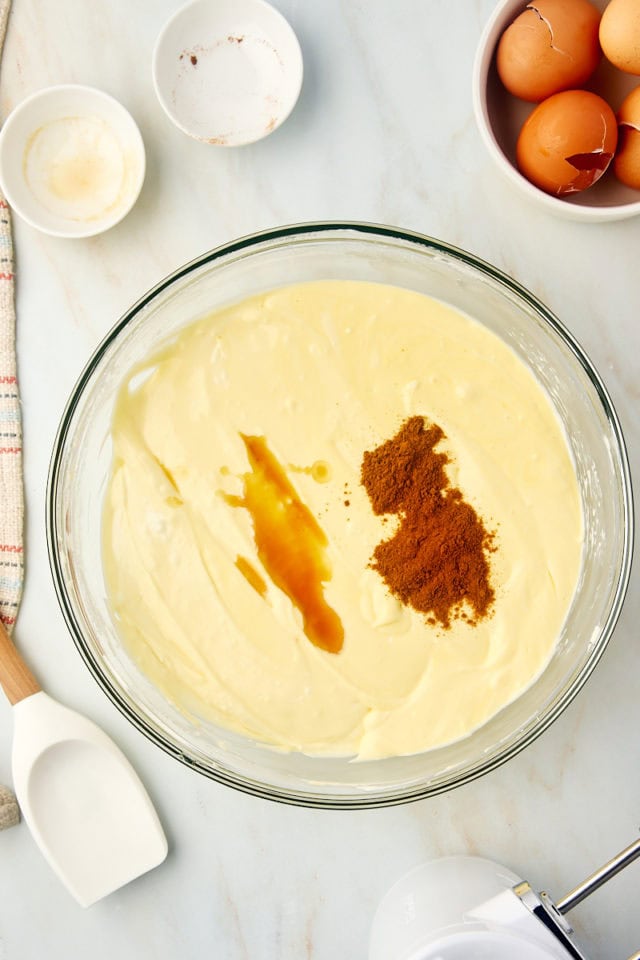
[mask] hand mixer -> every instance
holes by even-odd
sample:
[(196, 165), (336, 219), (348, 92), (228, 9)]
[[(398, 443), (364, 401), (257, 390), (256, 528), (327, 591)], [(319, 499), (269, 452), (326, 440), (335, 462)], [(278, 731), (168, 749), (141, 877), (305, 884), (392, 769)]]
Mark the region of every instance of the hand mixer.
[[(507, 868), (488, 860), (474, 857), (450, 857), (432, 861), (418, 867), (399, 880), (383, 898), (375, 915), (371, 935), (369, 960), (590, 960), (578, 944), (566, 917), (571, 910), (640, 855), (640, 838), (624, 850), (556, 903), (544, 892), (537, 893), (526, 880), (522, 880)], [(640, 960), (640, 950), (628, 959)], [(602, 960), (615, 960), (609, 955)]]

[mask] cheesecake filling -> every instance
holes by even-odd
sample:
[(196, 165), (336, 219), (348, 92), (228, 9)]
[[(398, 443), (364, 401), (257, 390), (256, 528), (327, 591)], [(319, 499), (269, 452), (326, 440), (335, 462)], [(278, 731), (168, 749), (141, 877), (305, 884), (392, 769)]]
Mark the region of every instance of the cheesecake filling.
[[(363, 282), (325, 281), (283, 287), (228, 307), (191, 324), (127, 375), (117, 396), (112, 425), (113, 464), (102, 515), (104, 576), (112, 614), (130, 655), (167, 698), (187, 712), (266, 744), (307, 753), (371, 759), (430, 750), (468, 735), (525, 690), (540, 675), (555, 648), (576, 587), (583, 550), (583, 518), (574, 465), (562, 426), (544, 390), (516, 353), (487, 328), (449, 306), (411, 290)], [(440, 487), (428, 491), (428, 474), (419, 478), (411, 449), (402, 463), (398, 483), (414, 482), (405, 499), (392, 487), (383, 493), (391, 508), (382, 510), (367, 476), (377, 450), (398, 456), (427, 436)], [(475, 593), (464, 585), (471, 569), (466, 536), (473, 536)], [(417, 498), (424, 496), (432, 513), (423, 516)]]

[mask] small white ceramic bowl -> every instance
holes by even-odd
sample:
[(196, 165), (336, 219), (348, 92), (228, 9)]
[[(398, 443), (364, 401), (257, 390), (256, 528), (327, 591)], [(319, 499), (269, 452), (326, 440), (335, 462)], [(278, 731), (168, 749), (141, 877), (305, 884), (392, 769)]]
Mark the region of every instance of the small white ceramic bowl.
[(183, 132), (200, 141), (221, 146), (236, 146), (255, 142), (279, 127), (290, 114), (298, 98), (302, 83), (303, 63), (299, 43), (287, 20), (265, 0), (193, 0), (170, 19), (158, 38), (153, 57), (153, 81), (159, 101), (168, 116)]
[(126, 109), (112, 97), (97, 89), (79, 85), (64, 85), (46, 88), (27, 98), (12, 111), (0, 132), (0, 185), (13, 210), (31, 225), (50, 235), (75, 238), (94, 236), (114, 226), (130, 211), (138, 196), (145, 176), (145, 149), (138, 127)]
[[(495, 64), (495, 53), (500, 36), (506, 28), (527, 6), (526, 0), (501, 0), (497, 5), (481, 36), (477, 50), (473, 72), (473, 108), (481, 136), (490, 155), (509, 180), (525, 195), (549, 212), (569, 219), (587, 222), (600, 222), (618, 220), (640, 214), (640, 192), (625, 186), (616, 179), (611, 169), (593, 186), (582, 192), (563, 198), (551, 196), (533, 185), (518, 171), (516, 163), (516, 142), (523, 123), (535, 105), (515, 98), (503, 86), (498, 76)], [(586, 88), (598, 93), (605, 98), (616, 112), (627, 93), (638, 84), (638, 78), (624, 74), (615, 68), (604, 59)], [(608, 0), (592, 0), (595, 6), (603, 11)]]

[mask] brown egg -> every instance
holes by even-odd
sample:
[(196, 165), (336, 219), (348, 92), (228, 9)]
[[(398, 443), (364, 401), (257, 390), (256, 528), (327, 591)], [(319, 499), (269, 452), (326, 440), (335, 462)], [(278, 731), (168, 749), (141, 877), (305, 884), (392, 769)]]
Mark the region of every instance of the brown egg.
[(618, 147), (614, 160), (613, 167), (616, 177), (624, 184), (635, 189), (640, 189), (640, 86), (632, 91), (624, 100), (618, 113), (618, 132), (619, 136)]
[(603, 13), (600, 25), (599, 34), (600, 43), (603, 51), (608, 60), (621, 70), (633, 74), (640, 75), (640, 3), (636, 0), (611, 0)]
[(580, 86), (587, 81), (598, 65), (601, 57), (598, 35), (601, 12), (588, 0), (538, 0), (529, 5), (503, 33), (497, 47), (496, 64), (498, 73), (506, 89), (519, 98), (533, 102), (539, 102), (557, 92)]
[(582, 90), (570, 90), (553, 95), (535, 108), (523, 125), (517, 143), (516, 151), (518, 167), (525, 177), (547, 193), (562, 196), (584, 190), (593, 185), (603, 174), (613, 158), (617, 141), (617, 122), (611, 107), (598, 95)]

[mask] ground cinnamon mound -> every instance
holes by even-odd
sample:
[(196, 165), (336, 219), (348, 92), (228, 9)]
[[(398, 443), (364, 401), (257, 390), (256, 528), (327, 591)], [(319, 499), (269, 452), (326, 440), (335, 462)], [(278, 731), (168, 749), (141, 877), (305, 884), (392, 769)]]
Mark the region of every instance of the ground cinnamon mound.
[(396, 435), (373, 450), (364, 453), (361, 470), (361, 482), (367, 491), (375, 515), (395, 514), (401, 519), (396, 533), (389, 539), (378, 544), (370, 564), (380, 575), (392, 593), (403, 603), (426, 615), (429, 621), (449, 629), (452, 619), (462, 618), (474, 625), (490, 614), (495, 595), (490, 580), (489, 556), (494, 550), (494, 534), (489, 532), (472, 506), (465, 501), (459, 489), (451, 486), (445, 469), (450, 457), (434, 448), (446, 435), (436, 423), (426, 426), (422, 417), (416, 416), (406, 420)]

